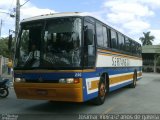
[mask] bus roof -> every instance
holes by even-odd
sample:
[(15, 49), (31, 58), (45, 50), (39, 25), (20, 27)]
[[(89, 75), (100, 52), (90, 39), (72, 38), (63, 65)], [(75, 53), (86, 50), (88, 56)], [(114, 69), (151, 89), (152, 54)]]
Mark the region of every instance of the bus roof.
[(53, 13), (41, 15), (28, 18), (22, 20), (21, 22), (24, 22), (37, 20), (49, 18), (60, 17), (74, 16), (85, 16), (85, 13), (75, 12), (65, 12), (61, 13)]

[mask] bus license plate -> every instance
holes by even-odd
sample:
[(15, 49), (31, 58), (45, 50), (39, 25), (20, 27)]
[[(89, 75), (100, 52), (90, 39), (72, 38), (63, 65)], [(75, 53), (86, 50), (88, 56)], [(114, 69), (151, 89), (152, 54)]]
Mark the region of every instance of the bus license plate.
[(37, 90), (37, 94), (40, 95), (47, 95), (48, 93), (48, 91), (46, 90)]

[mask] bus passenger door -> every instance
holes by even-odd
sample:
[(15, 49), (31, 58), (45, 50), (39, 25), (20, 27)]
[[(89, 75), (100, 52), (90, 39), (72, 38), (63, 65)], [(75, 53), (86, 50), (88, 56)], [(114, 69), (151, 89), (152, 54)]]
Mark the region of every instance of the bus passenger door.
[(94, 24), (91, 23), (87, 21), (84, 21), (84, 67), (87, 68), (91, 68), (95, 67), (96, 56), (95, 43), (95, 28)]

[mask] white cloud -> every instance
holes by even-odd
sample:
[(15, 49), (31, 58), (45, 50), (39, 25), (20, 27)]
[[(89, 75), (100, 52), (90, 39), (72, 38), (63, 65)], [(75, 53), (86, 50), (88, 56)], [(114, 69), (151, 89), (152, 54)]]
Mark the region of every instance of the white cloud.
[[(106, 1), (104, 4), (105, 9), (106, 9), (110, 12), (107, 14), (106, 12), (107, 16), (107, 19), (110, 23), (117, 24), (125, 25), (125, 26), (123, 27), (127, 28), (125, 27), (130, 26), (126, 29), (133, 29), (135, 28), (131, 28), (131, 25), (126, 25), (124, 24), (130, 24), (130, 23), (134, 24), (134, 23), (136, 24), (132, 26), (135, 26), (139, 23), (143, 23), (143, 25), (145, 25), (143, 29), (145, 29), (147, 24), (149, 23), (146, 22), (145, 24), (145, 21), (141, 18), (143, 18), (154, 15), (154, 12), (148, 8), (148, 7), (136, 2), (133, 2), (133, 0), (125, 2), (127, 1), (123, 0), (115, 0), (117, 1), (113, 0), (108, 0), (110, 1)], [(141, 27), (142, 29), (142, 24)], [(138, 20), (138, 23), (137, 22)]]
[(110, 1), (112, 2), (107, 2), (105, 3), (105, 7), (109, 7), (111, 12), (116, 13), (122, 13), (133, 14), (135, 16), (147, 16), (154, 15), (154, 12), (150, 10), (149, 9), (148, 7), (138, 3), (125, 2), (121, 1), (120, 3), (120, 1), (116, 3), (117, 2), (114, 2)]
[(154, 7), (155, 9), (160, 6), (160, 0), (106, 0), (105, 4), (103, 5), (108, 5), (112, 6), (116, 4), (119, 5), (117, 4), (124, 3), (134, 3), (145, 4), (145, 5)]
[(134, 15), (129, 13), (108, 13), (107, 15), (107, 19), (111, 22), (117, 24), (119, 24), (126, 23), (126, 22), (134, 20)]
[(152, 26), (153, 23), (150, 23), (149, 21), (153, 16), (156, 17), (156, 10), (160, 8), (160, 0), (106, 0), (103, 5), (103, 10), (105, 13), (106, 14), (105, 18), (107, 22), (118, 28), (120, 28), (120, 30), (125, 32), (125, 34), (131, 37), (137, 41), (139, 42), (139, 36), (140, 38), (143, 34), (142, 33), (146, 31), (151, 31), (151, 34), (153, 31), (153, 34), (156, 38), (154, 42), (154, 44), (157, 44), (158, 42), (158, 38), (160, 41), (160, 38), (156, 36), (160, 35), (157, 33), (159, 32), (160, 34), (160, 31), (158, 30), (150, 30), (151, 28), (153, 29)]
[(159, 9), (160, 5), (160, 0), (137, 0), (137, 2), (142, 2), (140, 3), (146, 4), (151, 7), (153, 8), (151, 9)]
[(146, 22), (140, 20), (136, 20), (134, 21), (128, 22), (123, 25), (123, 28), (130, 30), (131, 35), (132, 34), (136, 34), (141, 32), (149, 28), (150, 26), (151, 25)]

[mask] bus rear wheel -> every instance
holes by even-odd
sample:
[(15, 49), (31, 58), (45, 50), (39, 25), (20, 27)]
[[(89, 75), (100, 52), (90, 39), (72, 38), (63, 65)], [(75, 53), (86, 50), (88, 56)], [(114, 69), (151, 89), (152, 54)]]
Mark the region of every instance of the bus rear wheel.
[(138, 73), (134, 72), (133, 79), (133, 81), (131, 85), (130, 86), (131, 88), (135, 88), (137, 84), (137, 74)]
[(103, 78), (105, 77), (101, 77), (98, 88), (98, 95), (93, 101), (94, 104), (99, 105), (103, 104), (105, 100), (107, 90), (106, 85), (106, 80)]

